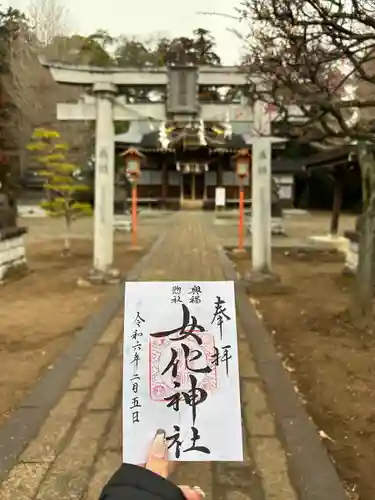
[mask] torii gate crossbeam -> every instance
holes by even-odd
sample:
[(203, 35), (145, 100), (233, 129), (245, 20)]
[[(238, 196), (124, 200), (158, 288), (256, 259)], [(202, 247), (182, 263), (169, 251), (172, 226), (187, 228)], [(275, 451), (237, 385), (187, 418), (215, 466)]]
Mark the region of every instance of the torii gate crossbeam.
[[(59, 83), (90, 86), (99, 83), (111, 82), (115, 85), (122, 86), (165, 86), (169, 84), (168, 73), (168, 68), (164, 67), (156, 68), (109, 68), (91, 67), (75, 65), (76, 66), (56, 63), (51, 64), (41, 57), (41, 63), (50, 69), (52, 75), (55, 81)], [(215, 67), (205, 66), (198, 67), (198, 84), (205, 86), (244, 86), (250, 83), (249, 78), (247, 73), (240, 71), (238, 67), (226, 66)], [(257, 83), (253, 78), (251, 83)]]

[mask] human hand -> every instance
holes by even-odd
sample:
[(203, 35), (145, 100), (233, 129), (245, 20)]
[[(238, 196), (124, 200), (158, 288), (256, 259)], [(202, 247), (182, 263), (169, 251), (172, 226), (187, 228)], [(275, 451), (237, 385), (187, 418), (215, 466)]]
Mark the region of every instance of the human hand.
[[(168, 461), (168, 448), (165, 436), (165, 430), (159, 429), (156, 434), (153, 442), (151, 445), (148, 458), (145, 467), (155, 473), (158, 474), (164, 478), (168, 478), (168, 477), (175, 467), (176, 463)], [(192, 487), (183, 485), (178, 485), (187, 500), (203, 500), (205, 496), (204, 492), (197, 486)]]

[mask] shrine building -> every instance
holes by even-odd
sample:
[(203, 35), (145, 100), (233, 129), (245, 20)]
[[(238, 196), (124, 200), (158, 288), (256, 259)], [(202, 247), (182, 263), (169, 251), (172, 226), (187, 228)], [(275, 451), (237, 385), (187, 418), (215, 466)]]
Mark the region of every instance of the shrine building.
[[(215, 205), (215, 187), (225, 187), (226, 208), (236, 208), (239, 200), (239, 181), (235, 171), (235, 158), (239, 150), (248, 150), (251, 159), (251, 122), (234, 122), (229, 130), (221, 123), (192, 123), (184, 126), (172, 123), (166, 124), (164, 135), (158, 130), (152, 130), (152, 125), (146, 121), (132, 121), (127, 133), (116, 136), (116, 153), (117, 157), (130, 147), (136, 148), (144, 157), (138, 184), (139, 203), (151, 206), (167, 207), (172, 209), (187, 208), (197, 208), (213, 209)], [(280, 201), (284, 207), (293, 207), (295, 167), (289, 168), (290, 163), (277, 162), (273, 161), (272, 170), (273, 178), (279, 189)], [(272, 156), (277, 159), (285, 145), (286, 141), (275, 137), (273, 141)], [(251, 174), (245, 182), (245, 203), (249, 206), (251, 197)]]

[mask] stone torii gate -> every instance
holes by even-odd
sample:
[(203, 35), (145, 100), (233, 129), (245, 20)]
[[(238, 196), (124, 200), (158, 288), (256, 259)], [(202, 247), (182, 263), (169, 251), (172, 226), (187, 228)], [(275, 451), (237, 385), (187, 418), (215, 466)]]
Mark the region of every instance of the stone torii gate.
[[(243, 88), (248, 84), (248, 76), (234, 67), (189, 67), (150, 68), (140, 69), (98, 68), (50, 63), (42, 61), (43, 65), (49, 69), (54, 80), (59, 83), (86, 87), (91, 95), (84, 95), (77, 103), (62, 103), (57, 105), (57, 120), (94, 120), (96, 124), (95, 171), (94, 253), (93, 269), (99, 275), (105, 275), (110, 272), (113, 264), (114, 188), (114, 168), (115, 164), (114, 149), (114, 121), (131, 121), (138, 117), (163, 122), (167, 119), (183, 122), (193, 119), (198, 120), (224, 122), (244, 121), (253, 123), (253, 133), (260, 139), (253, 141), (252, 195), (253, 199), (252, 220), (253, 252), (253, 266), (255, 271), (269, 271), (271, 262), (271, 203), (270, 194), (271, 172), (271, 141), (270, 121), (277, 116), (272, 116), (261, 103), (255, 103), (254, 110), (244, 104), (212, 103), (200, 103), (198, 97), (199, 86), (229, 86)], [(167, 91), (167, 102), (128, 103), (124, 96), (119, 95), (122, 88), (139, 86), (163, 88)]]

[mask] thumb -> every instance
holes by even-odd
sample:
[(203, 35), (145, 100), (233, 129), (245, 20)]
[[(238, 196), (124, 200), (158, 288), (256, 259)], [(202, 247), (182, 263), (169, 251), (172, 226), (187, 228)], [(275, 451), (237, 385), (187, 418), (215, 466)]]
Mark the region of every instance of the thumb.
[(179, 487), (183, 494), (186, 500), (204, 500), (205, 496), (206, 496), (204, 492), (197, 486), (196, 486), (192, 488), (188, 486), (184, 485), (179, 485)]
[(151, 446), (146, 464), (146, 468), (163, 477), (167, 479), (168, 473), (168, 452), (167, 443), (165, 437), (165, 430), (159, 429), (156, 434)]

